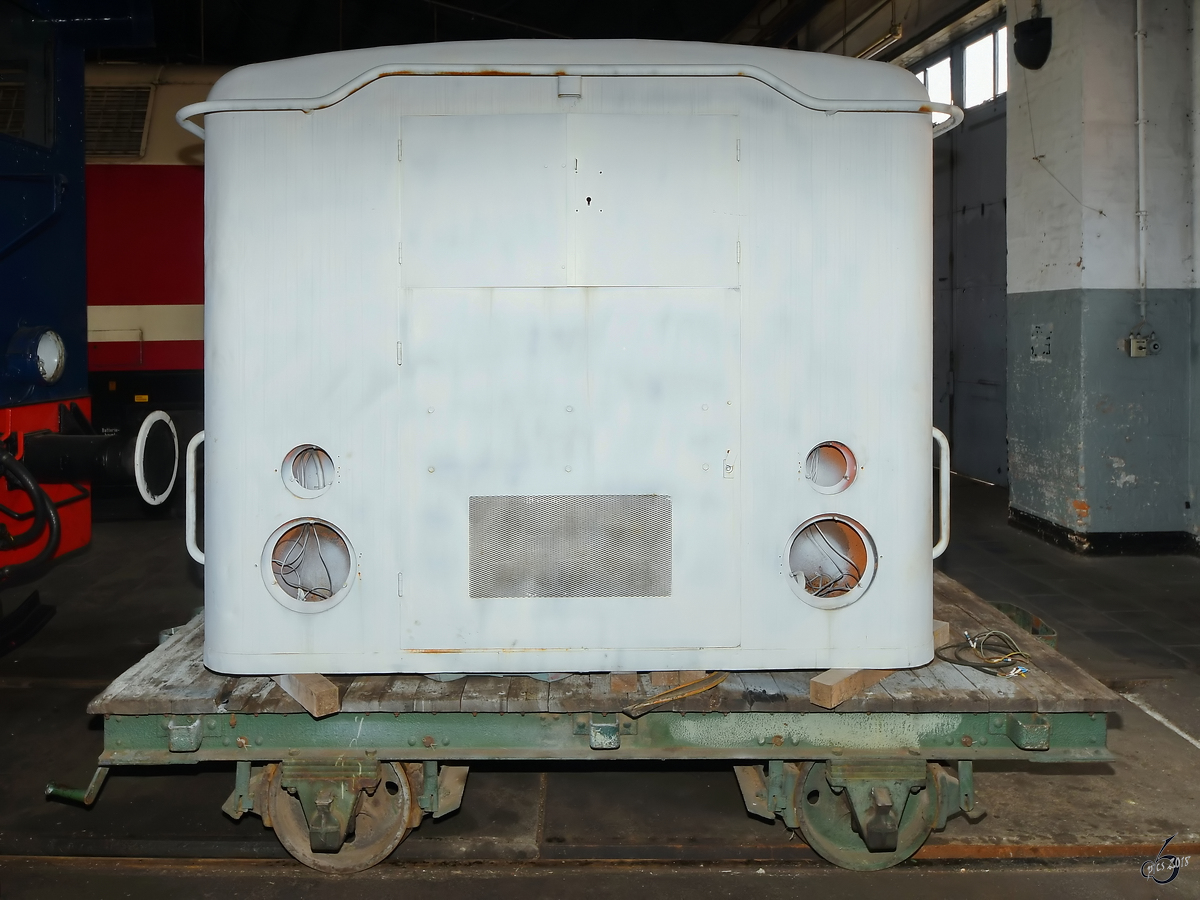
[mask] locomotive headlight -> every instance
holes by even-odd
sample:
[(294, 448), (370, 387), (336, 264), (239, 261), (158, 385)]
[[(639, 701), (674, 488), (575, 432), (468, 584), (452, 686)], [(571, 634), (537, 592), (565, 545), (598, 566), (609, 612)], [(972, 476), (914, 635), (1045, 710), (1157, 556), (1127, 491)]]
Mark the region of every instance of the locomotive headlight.
[(37, 338), (37, 371), (41, 374), (43, 382), (53, 384), (62, 377), (62, 370), (67, 367), (67, 349), (57, 331), (46, 330), (42, 332), (42, 336)]
[(25, 327), (17, 330), (9, 343), (6, 354), (6, 373), (9, 378), (28, 383), (39, 384), (54, 384), (63, 376), (66, 363), (66, 349), (64, 341), (58, 333), (46, 327)]
[(35, 353), (39, 373), (43, 381), (49, 384), (53, 384), (59, 380), (65, 368), (66, 352), (64, 343), (60, 336), (52, 330), (47, 329), (39, 337)]

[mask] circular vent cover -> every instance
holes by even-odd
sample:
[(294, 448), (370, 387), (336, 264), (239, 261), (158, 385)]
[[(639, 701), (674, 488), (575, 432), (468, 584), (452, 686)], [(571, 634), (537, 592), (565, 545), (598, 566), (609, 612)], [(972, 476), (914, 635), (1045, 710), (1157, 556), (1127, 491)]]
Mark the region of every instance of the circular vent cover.
[(260, 566), (267, 589), (275, 599), (288, 608), (298, 612), (313, 613), (329, 609), (341, 602), (352, 588), (358, 573), (356, 558), (353, 548), (345, 534), (331, 523), (318, 519), (301, 519), (291, 521), (275, 531), (265, 544)]
[(787, 554), (791, 588), (796, 595), (815, 608), (834, 609), (854, 603), (869, 587), (877, 569), (877, 553), (869, 533), (853, 519), (836, 514), (825, 514), (808, 520), (794, 531), (788, 541)]

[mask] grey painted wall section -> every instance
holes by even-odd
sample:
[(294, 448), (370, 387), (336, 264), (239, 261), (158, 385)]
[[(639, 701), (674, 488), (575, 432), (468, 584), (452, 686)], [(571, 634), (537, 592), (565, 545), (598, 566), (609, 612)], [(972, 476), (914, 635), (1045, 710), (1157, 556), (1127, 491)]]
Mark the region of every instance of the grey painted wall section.
[(1189, 439), (1193, 359), (1193, 290), (1149, 290), (1147, 320), (1163, 340), (1161, 354), (1132, 360), (1119, 343), (1138, 321), (1135, 290), (1072, 289), (1014, 294), (1008, 297), (1009, 392), (1008, 397), (1010, 501), (1011, 507), (1080, 533), (1184, 531), (1191, 528), (1189, 481)]
[[(1083, 297), (1079, 290), (1018, 293), (1008, 296), (1008, 382), (1007, 405), (1010, 499), (1011, 507), (1073, 530), (1083, 521), (1075, 504), (1082, 501), (1082, 380), (1080, 339)], [(1034, 324), (1050, 336), (1048, 349), (1043, 341), (1035, 348), (1031, 336)]]
[[(1042, 11), (1053, 18), (1054, 47), (1044, 68), (1026, 72), (1010, 57), (1008, 180), (1009, 451), (1011, 507), (1079, 533), (1200, 532), (1200, 512), (1194, 508), (1200, 473), (1200, 287), (1195, 270), (1200, 189), (1200, 124), (1200, 65), (1194, 40), (1200, 2), (1145, 3), (1145, 209), (1147, 314), (1143, 332), (1155, 331), (1163, 348), (1158, 355), (1133, 359), (1119, 342), (1138, 326), (1139, 255), (1136, 14), (1133, 0), (1046, 0)], [(1041, 359), (1031, 334), (1035, 325), (1053, 325), (1050, 359)], [(1009, 26), (1028, 15), (1028, 6), (1008, 8)]]

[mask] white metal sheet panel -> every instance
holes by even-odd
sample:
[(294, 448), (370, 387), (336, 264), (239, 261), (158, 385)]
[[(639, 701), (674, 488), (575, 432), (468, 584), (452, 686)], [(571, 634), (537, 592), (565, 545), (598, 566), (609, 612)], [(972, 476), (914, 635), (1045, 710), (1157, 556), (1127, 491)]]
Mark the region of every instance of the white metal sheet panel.
[(401, 190), (403, 282), (408, 286), (511, 286), (567, 284), (567, 233), (566, 117), (561, 115), (474, 115), (470, 116), (406, 116), (401, 119), (402, 186)]
[(569, 217), (572, 222), (573, 283), (582, 285), (733, 286), (738, 284), (737, 116), (569, 115), (572, 202)]
[[(552, 648), (736, 647), (740, 626), (736, 616), (701, 615), (738, 595), (738, 481), (723, 477), (722, 462), (738, 446), (739, 292), (731, 289), (542, 289), (406, 291), (401, 318), (406, 347), (404, 388), (399, 412), (402, 494), (410, 527), (402, 537), (405, 596), (402, 612), (403, 648), (423, 652), (463, 648), (497, 650), (508, 654)], [(672, 497), (672, 593), (665, 597), (471, 598), (469, 584), (469, 505), (471, 496), (522, 495), (584, 496), (658, 494)]]
[(401, 120), (403, 280), (407, 287), (556, 285), (734, 286), (738, 283), (737, 116), (559, 115), (406, 116)]

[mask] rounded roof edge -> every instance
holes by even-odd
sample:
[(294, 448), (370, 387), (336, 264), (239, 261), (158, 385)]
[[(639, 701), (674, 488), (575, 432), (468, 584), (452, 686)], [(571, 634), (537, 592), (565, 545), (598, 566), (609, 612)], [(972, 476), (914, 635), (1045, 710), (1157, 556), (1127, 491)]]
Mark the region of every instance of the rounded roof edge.
[(489, 65), (719, 64), (756, 66), (768, 71), (805, 93), (823, 99), (856, 100), (927, 100), (924, 87), (910, 72), (889, 64), (824, 54), (732, 44), (636, 40), (510, 40), (401, 45), (334, 52), (248, 65), (230, 71), (216, 82), (208, 100), (309, 98), (324, 96), (373, 68), (418, 63), (472, 66)]

